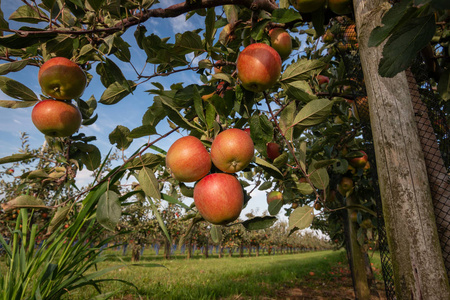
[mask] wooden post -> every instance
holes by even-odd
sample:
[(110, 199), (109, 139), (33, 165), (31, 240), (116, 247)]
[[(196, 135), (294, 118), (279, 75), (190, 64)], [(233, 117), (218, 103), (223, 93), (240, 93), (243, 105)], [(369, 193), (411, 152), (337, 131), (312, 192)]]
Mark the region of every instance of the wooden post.
[(397, 299), (448, 299), (450, 292), (449, 284), (443, 260), (438, 237), (424, 158), (417, 131), (412, 104), (405, 72), (401, 72), (392, 78), (382, 78), (378, 72), (378, 65), (382, 55), (383, 44), (377, 47), (368, 47), (368, 40), (372, 29), (381, 24), (382, 14), (391, 7), (386, 0), (353, 0), (355, 12), (360, 55), (368, 97), (371, 123), (384, 216), (390, 252), (392, 256), (393, 268)]

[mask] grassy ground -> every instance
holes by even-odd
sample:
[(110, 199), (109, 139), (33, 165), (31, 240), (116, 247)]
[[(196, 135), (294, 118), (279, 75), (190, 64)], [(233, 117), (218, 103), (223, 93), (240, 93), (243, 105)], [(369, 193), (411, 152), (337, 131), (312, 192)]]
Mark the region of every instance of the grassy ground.
[[(118, 270), (110, 273), (105, 277), (126, 280), (137, 286), (137, 290), (121, 283), (115, 282), (106, 283), (102, 288), (103, 292), (117, 291), (114, 299), (268, 299), (354, 299), (352, 284), (347, 265), (344, 251), (327, 251), (254, 257), (237, 257), (211, 258), (205, 259), (199, 255), (189, 260), (179, 257), (169, 260), (163, 260), (146, 251), (140, 264), (157, 263), (165, 266), (151, 268), (131, 265), (128, 257), (122, 257), (118, 252), (112, 251), (116, 258), (98, 267), (104, 268), (119, 264), (125, 265)], [(72, 292), (67, 299), (89, 299), (97, 294), (92, 288), (84, 288), (79, 291)], [(379, 258), (375, 255), (373, 259), (375, 270), (380, 270)], [(374, 299), (383, 299), (374, 296)]]

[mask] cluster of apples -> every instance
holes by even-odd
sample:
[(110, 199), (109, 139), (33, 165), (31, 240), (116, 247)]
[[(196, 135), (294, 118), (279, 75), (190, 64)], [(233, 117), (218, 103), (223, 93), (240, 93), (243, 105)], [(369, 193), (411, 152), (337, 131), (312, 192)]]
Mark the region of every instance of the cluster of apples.
[[(254, 146), (253, 141), (248, 133), (241, 129), (232, 128), (223, 131), (216, 136), (211, 145), (210, 153), (198, 138), (191, 136), (182, 137), (173, 143), (166, 154), (166, 165), (175, 179), (182, 182), (197, 182), (194, 188), (194, 202), (199, 212), (206, 221), (218, 225), (224, 225), (237, 219), (242, 211), (244, 203), (244, 194), (242, 186), (238, 180), (233, 174), (246, 168), (252, 160), (254, 155)], [(224, 173), (210, 173), (212, 165)]]
[(70, 136), (79, 130), (82, 120), (80, 109), (71, 103), (71, 99), (77, 98), (81, 96), (85, 89), (87, 81), (86, 76), (82, 69), (75, 63), (68, 59), (63, 57), (56, 57), (47, 61), (40, 67), (38, 75), (38, 80), (44, 95), (50, 98), (40, 101), (34, 106), (31, 116), (33, 123), (39, 131), (48, 136), (57, 137), (63, 137)]

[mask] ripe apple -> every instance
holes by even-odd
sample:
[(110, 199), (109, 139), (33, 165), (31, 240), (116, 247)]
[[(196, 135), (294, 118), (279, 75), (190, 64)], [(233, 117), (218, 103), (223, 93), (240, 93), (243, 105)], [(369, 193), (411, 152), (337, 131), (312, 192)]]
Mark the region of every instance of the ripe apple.
[(237, 67), (238, 77), (245, 89), (255, 92), (261, 92), (273, 86), (277, 81), (281, 73), (281, 69), (282, 61), (280, 56), (275, 49), (266, 44), (260, 43), (255, 43), (246, 47), (239, 55), (237, 61)]
[(353, 158), (348, 160), (350, 165), (358, 169), (363, 168), (365, 167), (367, 162), (368, 162), (368, 155), (363, 151), (356, 151), (358, 152), (363, 156)]
[(326, 0), (290, 0), (291, 5), (295, 7), (300, 13), (311, 13), (317, 10), (325, 5)]
[(271, 45), (279, 54), (282, 60), (284, 60), (289, 57), (292, 51), (292, 41), (291, 37), (287, 31), (285, 29), (281, 28), (274, 28), (269, 31), (269, 36), (271, 40)]
[(82, 117), (80, 110), (75, 106), (70, 103), (59, 100), (47, 99), (37, 103), (32, 110), (31, 118), (33, 123), (39, 131), (46, 135), (54, 137), (64, 137), (69, 136), (77, 132), (81, 125)]
[(322, 37), (322, 38), (323, 43), (332, 43), (334, 40), (334, 35), (331, 31), (330, 29), (327, 29), (325, 33)]
[(352, 12), (352, 0), (328, 0), (328, 8), (336, 14), (339, 15), (343, 15), (348, 14)]
[(250, 128), (245, 128), (244, 131), (249, 135), (251, 135), (251, 131)]
[(277, 143), (271, 142), (269, 143), (267, 143), (266, 149), (267, 153), (267, 157), (272, 160), (274, 160), (279, 156), (281, 155), (281, 147)]
[(213, 224), (220, 225), (224, 225), (237, 219), (239, 216), (244, 204), (244, 195), (242, 187), (240, 183), (233, 175), (222, 173), (213, 173), (200, 180), (194, 187), (194, 202), (198, 210), (204, 219)]
[(295, 209), (299, 206), (298, 203), (292, 203), (292, 204), (291, 208), (294, 209)]
[(282, 199), (283, 197), (281, 192), (277, 191), (272, 191), (267, 194), (267, 203), (269, 204), (273, 201), (278, 200), (282, 201)]
[(82, 69), (75, 63), (64, 57), (56, 57), (47, 61), (40, 67), (38, 75), (38, 80), (44, 94), (60, 100), (67, 100), (77, 98), (83, 94), (87, 81), (86, 76)]
[(314, 209), (317, 210), (321, 210), (322, 208), (322, 204), (320, 202), (316, 202), (314, 205)]
[(317, 75), (317, 78), (319, 85), (326, 84), (330, 83), (329, 82), (329, 77), (322, 75)]
[(354, 184), (352, 179), (348, 177), (343, 177), (338, 185), (338, 187), (337, 189), (340, 194), (344, 196), (346, 196), (347, 192), (351, 190), (353, 188)]
[(230, 173), (234, 173), (242, 170), (249, 165), (254, 155), (254, 146), (253, 141), (249, 135), (244, 130), (233, 128), (232, 129), (228, 129), (218, 134), (212, 143), (211, 148), (211, 158), (214, 165), (223, 172)]
[(170, 170), (171, 175), (180, 182), (193, 182), (198, 180), (207, 175), (211, 168), (211, 161), (210, 156), (206, 148), (198, 138), (191, 136), (185, 136), (174, 142), (169, 149), (166, 156), (166, 165)]

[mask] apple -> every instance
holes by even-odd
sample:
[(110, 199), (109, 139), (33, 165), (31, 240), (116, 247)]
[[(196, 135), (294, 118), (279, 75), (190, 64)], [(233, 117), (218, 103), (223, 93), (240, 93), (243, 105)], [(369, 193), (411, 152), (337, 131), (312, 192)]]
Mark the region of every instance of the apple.
[(6, 172), (6, 174), (11, 175), (14, 173), (14, 169), (10, 168), (12, 169), (8, 169)]
[(358, 215), (357, 211), (352, 211), (352, 213), (350, 215), (350, 221), (356, 223), (357, 221), (357, 215)]
[(267, 153), (267, 157), (272, 160), (274, 160), (279, 156), (281, 155), (281, 147), (277, 143), (271, 142), (269, 143), (267, 143), (266, 149)]
[(365, 167), (367, 162), (368, 162), (368, 155), (363, 151), (357, 151), (358, 153), (362, 155), (363, 156), (353, 158), (348, 160), (350, 165), (355, 168), (358, 169), (364, 168)]
[(319, 9), (325, 5), (326, 0), (290, 0), (291, 5), (295, 7), (300, 13), (311, 13)]
[(304, 177), (303, 177), (299, 179), (299, 183), (307, 183), (308, 182), (306, 178)]
[(343, 15), (348, 14), (352, 12), (352, 0), (328, 0), (328, 8), (333, 12), (338, 15)]
[(81, 96), (85, 89), (87, 81), (86, 76), (82, 69), (77, 64), (66, 58), (62, 57), (55, 57), (44, 63), (39, 69), (38, 78), (39, 83), (44, 94), (60, 100), (67, 100), (77, 98)]
[(351, 190), (353, 188), (354, 184), (352, 179), (348, 177), (343, 177), (338, 185), (337, 191), (343, 196), (346, 196), (347, 192)]
[(45, 219), (48, 217), (48, 214), (45, 212), (41, 214), (42, 218)]
[(322, 75), (317, 75), (317, 78), (319, 85), (326, 84), (330, 83), (329, 82), (329, 77)]
[(191, 136), (186, 136), (179, 139), (172, 144), (169, 149), (166, 156), (166, 165), (169, 169), (172, 176), (177, 180), (183, 182), (193, 182), (199, 180), (208, 174), (211, 168), (211, 159), (207, 150), (203, 144), (198, 138)]
[(322, 38), (323, 43), (332, 43), (334, 40), (334, 35), (331, 31), (330, 29), (327, 29), (325, 33), (322, 37)]
[(266, 44), (260, 43), (255, 43), (248, 46), (239, 54), (236, 65), (237, 67), (238, 76), (244, 88), (250, 91), (257, 92), (261, 92), (273, 86), (277, 81), (281, 74), (281, 69), (282, 61), (280, 56), (275, 49)]
[(368, 123), (370, 120), (369, 109), (368, 100), (367, 96), (360, 96), (355, 99), (355, 100), (358, 113), (359, 116), (361, 121), (364, 122)]
[(292, 203), (292, 204), (291, 208), (294, 209), (295, 209), (299, 206), (298, 203)]
[(252, 160), (254, 155), (254, 146), (253, 141), (249, 135), (244, 130), (234, 128), (228, 129), (218, 134), (212, 143), (211, 148), (211, 159), (214, 165), (223, 172), (230, 173), (234, 173), (242, 170), (248, 166)]
[(242, 211), (244, 202), (244, 195), (242, 187), (239, 181), (232, 175), (224, 173), (213, 173), (200, 180), (194, 187), (194, 203), (202, 217), (210, 223), (218, 225), (224, 225), (237, 219)]
[(37, 103), (32, 110), (31, 117), (33, 123), (39, 131), (48, 136), (57, 137), (63, 137), (70, 136), (79, 130), (82, 120), (82, 116), (80, 110), (75, 106), (68, 102), (59, 100), (47, 99)]
[(281, 192), (277, 191), (272, 191), (267, 194), (267, 203), (269, 204), (273, 201), (277, 200), (282, 201), (283, 197)]
[(289, 57), (292, 51), (292, 41), (291, 37), (287, 31), (285, 29), (281, 28), (274, 28), (269, 31), (269, 36), (271, 41), (271, 45), (279, 54), (282, 60), (284, 60)]
[(322, 209), (322, 204), (320, 202), (316, 202), (314, 205), (314, 209), (319, 211), (320, 210)]

